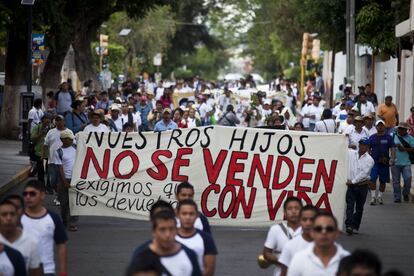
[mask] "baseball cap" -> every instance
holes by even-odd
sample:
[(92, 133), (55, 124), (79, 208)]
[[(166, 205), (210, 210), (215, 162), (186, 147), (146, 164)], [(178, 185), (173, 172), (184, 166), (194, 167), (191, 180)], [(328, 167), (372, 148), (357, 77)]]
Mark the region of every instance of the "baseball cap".
[(121, 111), (121, 110), (118, 104), (112, 104), (110, 109), (116, 111)]
[(375, 124), (375, 126), (379, 125), (381, 122), (384, 126), (385, 124), (386, 123), (382, 120), (377, 120)]
[(167, 108), (163, 109), (163, 114), (166, 113), (167, 113), (171, 114), (172, 112), (170, 108)]
[(264, 103), (265, 106), (266, 104), (269, 105), (271, 104), (270, 100), (265, 100)]
[(367, 138), (363, 138), (359, 140), (359, 144), (369, 145), (369, 139)]
[(60, 133), (60, 137), (61, 139), (65, 139), (67, 138), (73, 140), (75, 137), (71, 130), (65, 129), (67, 130), (65, 130)]
[(363, 121), (363, 118), (360, 116), (356, 116), (354, 119), (354, 121)]
[(409, 127), (407, 123), (405, 122), (400, 122), (397, 127), (398, 128), (410, 129), (409, 128)]
[(64, 116), (62, 115), (57, 115), (55, 118), (55, 120), (58, 119), (64, 120)]

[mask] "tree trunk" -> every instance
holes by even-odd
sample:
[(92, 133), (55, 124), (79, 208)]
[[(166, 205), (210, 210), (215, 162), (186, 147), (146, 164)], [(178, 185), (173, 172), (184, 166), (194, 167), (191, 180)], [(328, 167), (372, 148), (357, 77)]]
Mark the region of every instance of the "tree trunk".
[(47, 61), (44, 68), (41, 78), (41, 83), (43, 94), (43, 99), (45, 99), (47, 92), (52, 91), (57, 91), (58, 86), (61, 81), (61, 72), (63, 63), (70, 46), (70, 41), (67, 41), (66, 45), (63, 46), (50, 52), (47, 58)]
[(88, 80), (93, 80), (93, 84), (94, 88), (98, 88), (97, 69), (95, 65), (95, 61), (91, 47), (92, 40), (96, 37), (98, 27), (85, 24), (80, 25), (80, 29), (76, 32), (74, 40), (72, 45), (75, 53), (75, 60), (76, 70), (81, 84)]
[(6, 138), (13, 139), (17, 139), (20, 132), (19, 122), (20, 116), (20, 93), (26, 91), (26, 71), (27, 67), (26, 63), (27, 51), (26, 47), (27, 43), (26, 37), (21, 35), (28, 31), (22, 25), (12, 25), (9, 33), (7, 49), (5, 69), (6, 75), (2, 110), (0, 118), (0, 136)]

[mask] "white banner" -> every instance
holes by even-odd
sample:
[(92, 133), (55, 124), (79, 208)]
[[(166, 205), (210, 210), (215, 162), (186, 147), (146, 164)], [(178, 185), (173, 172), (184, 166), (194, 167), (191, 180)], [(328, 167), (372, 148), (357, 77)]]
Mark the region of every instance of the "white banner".
[(211, 224), (218, 225), (251, 227), (264, 226), (283, 219), (283, 203), (288, 196), (295, 196), (302, 198), (303, 202), (334, 213), (342, 225), (345, 207), (347, 156), (347, 145), (345, 136), (334, 134), (320, 134), (305, 132), (212, 126), (203, 128), (181, 129), (157, 133), (78, 133), (77, 138), (77, 155), (70, 191), (70, 207), (73, 215), (86, 215), (109, 216), (148, 220), (150, 207), (160, 198), (175, 204), (175, 189), (180, 182), (189, 181), (195, 188), (195, 199), (201, 211), (208, 217)]

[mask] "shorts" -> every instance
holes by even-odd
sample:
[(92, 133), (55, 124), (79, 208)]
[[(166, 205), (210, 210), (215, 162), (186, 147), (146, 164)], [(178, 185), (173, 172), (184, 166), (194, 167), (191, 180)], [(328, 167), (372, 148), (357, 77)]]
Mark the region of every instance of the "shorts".
[(390, 181), (390, 172), (389, 167), (390, 166), (379, 163), (375, 163), (371, 171), (371, 176), (370, 174), (371, 180), (372, 182), (376, 182), (379, 176), (379, 182), (382, 183), (386, 183)]

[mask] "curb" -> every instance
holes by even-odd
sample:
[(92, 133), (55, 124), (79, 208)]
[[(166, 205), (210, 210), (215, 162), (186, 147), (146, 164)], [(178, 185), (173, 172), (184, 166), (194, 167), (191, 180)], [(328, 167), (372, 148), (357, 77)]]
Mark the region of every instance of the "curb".
[(12, 188), (18, 184), (19, 184), (28, 178), (30, 173), (31, 166), (29, 165), (28, 165), (18, 172), (12, 177), (12, 179), (5, 183), (1, 184), (0, 185), (0, 195), (2, 195)]

